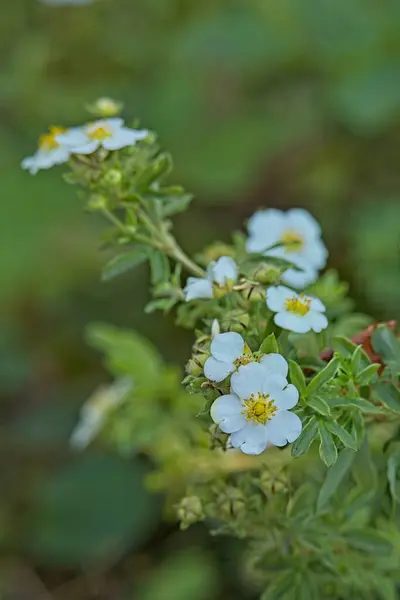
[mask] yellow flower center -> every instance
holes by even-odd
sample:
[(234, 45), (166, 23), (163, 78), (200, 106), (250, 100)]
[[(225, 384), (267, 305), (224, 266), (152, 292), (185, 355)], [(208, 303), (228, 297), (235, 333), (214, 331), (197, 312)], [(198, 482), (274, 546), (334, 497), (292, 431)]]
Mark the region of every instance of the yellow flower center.
[(50, 151), (58, 148), (60, 145), (55, 138), (59, 134), (65, 133), (67, 130), (64, 128), (57, 126), (53, 126), (49, 128), (49, 133), (44, 134), (39, 137), (38, 145), (40, 150), (46, 151)]
[(243, 354), (233, 361), (235, 366), (238, 368), (241, 366), (246, 365), (253, 362), (259, 362), (261, 359), (263, 355), (253, 355), (253, 354), (251, 350), (247, 344), (245, 344)]
[(292, 229), (286, 229), (283, 233), (280, 240), (284, 245), (287, 252), (299, 252), (303, 248), (304, 244), (304, 239), (302, 235), (296, 231)]
[(106, 124), (97, 126), (93, 125), (89, 126), (86, 131), (87, 136), (92, 140), (97, 141), (103, 141), (108, 138), (112, 136), (112, 130), (110, 126)]
[(227, 279), (223, 285), (220, 285), (215, 282), (213, 284), (213, 293), (215, 298), (221, 298), (232, 291), (233, 286), (235, 285), (235, 281), (231, 280), (232, 279)]
[(244, 409), (242, 412), (246, 417), (246, 421), (252, 421), (256, 424), (260, 423), (264, 424), (268, 421), (275, 415), (277, 408), (274, 404), (274, 400), (270, 398), (269, 394), (264, 395), (259, 393), (257, 396), (251, 395), (250, 399), (244, 401)]
[(298, 297), (289, 298), (285, 300), (285, 307), (287, 311), (295, 314), (301, 316), (305, 316), (310, 310), (311, 299), (307, 298), (300, 294)]

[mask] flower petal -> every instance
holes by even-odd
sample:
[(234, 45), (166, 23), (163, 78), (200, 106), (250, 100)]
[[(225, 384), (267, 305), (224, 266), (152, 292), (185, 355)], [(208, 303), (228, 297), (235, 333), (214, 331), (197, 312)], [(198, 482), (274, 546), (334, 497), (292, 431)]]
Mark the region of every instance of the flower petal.
[(310, 303), (310, 307), (311, 311), (324, 312), (326, 311), (326, 308), (324, 304), (317, 298), (309, 296), (304, 296), (311, 301)]
[(235, 365), (231, 362), (224, 362), (211, 357), (206, 360), (204, 367), (204, 373), (206, 377), (212, 381), (216, 382), (220, 382), (224, 380), (228, 375), (234, 371)]
[(67, 132), (58, 134), (55, 136), (55, 140), (59, 143), (70, 147), (73, 146), (80, 146), (86, 144), (89, 140), (87, 136), (81, 127), (73, 127), (75, 128), (70, 128)]
[(274, 317), (274, 322), (280, 327), (284, 329), (298, 333), (305, 333), (311, 330), (311, 326), (308, 318), (307, 320), (308, 315), (304, 316), (300, 316), (292, 313), (286, 312), (278, 312)]
[(266, 373), (273, 375), (277, 374), (282, 376), (286, 378), (288, 373), (288, 364), (284, 357), (277, 353), (272, 353), (266, 355), (261, 358), (260, 363), (263, 367)]
[(303, 236), (307, 238), (312, 237), (319, 237), (321, 234), (321, 229), (319, 224), (316, 220), (306, 209), (299, 208), (289, 210), (286, 214), (287, 226), (300, 232)]
[(213, 357), (221, 361), (232, 362), (243, 354), (245, 344), (241, 335), (235, 332), (229, 332), (216, 335), (211, 343), (210, 350)]
[(113, 136), (109, 138), (106, 138), (103, 142), (103, 147), (109, 150), (115, 150), (132, 145), (133, 145), (138, 141), (147, 137), (147, 131), (144, 135), (135, 130), (126, 128), (121, 128), (116, 130)]
[(279, 391), (273, 396), (275, 405), (282, 410), (288, 410), (294, 407), (298, 402), (299, 397), (299, 393), (296, 387), (292, 384), (288, 384), (284, 389)]
[(266, 426), (249, 422), (243, 428), (231, 434), (231, 443), (234, 448), (240, 448), (245, 454), (256, 455), (260, 454), (265, 450), (268, 440)]
[(284, 410), (279, 410), (276, 414), (266, 425), (267, 434), (269, 442), (276, 446), (284, 446), (288, 442), (292, 442), (296, 440), (300, 434), (302, 429), (302, 423), (299, 417), (294, 413)]
[(304, 261), (315, 269), (319, 269), (323, 268), (326, 264), (328, 256), (328, 251), (325, 245), (321, 239), (317, 238), (318, 239), (308, 239), (305, 244), (301, 252), (301, 255)]
[(216, 261), (212, 268), (212, 278), (217, 284), (221, 286), (225, 284), (229, 281), (236, 282), (238, 277), (238, 268), (236, 263), (232, 257), (223, 256)]
[(73, 146), (69, 147), (70, 152), (74, 154), (85, 154), (83, 155), (94, 153), (92, 152), (96, 151), (100, 144), (97, 140), (93, 140), (79, 146)]
[[(318, 276), (317, 270), (308, 265), (306, 266), (302, 264), (301, 269), (303, 270), (296, 270), (291, 268), (284, 272), (281, 277), (282, 281), (287, 284), (295, 288), (300, 289), (304, 288), (309, 285), (315, 282)], [(293, 262), (293, 258), (286, 257)]]
[(285, 307), (285, 302), (288, 297), (298, 296), (297, 294), (288, 288), (284, 286), (270, 286), (266, 292), (266, 299), (267, 307), (274, 312), (278, 312), (282, 311)]
[(284, 388), (288, 385), (286, 378), (280, 375), (276, 374), (275, 375), (265, 374), (261, 390), (263, 394), (269, 394), (273, 400), (274, 398), (280, 394)]
[(318, 333), (327, 328), (328, 324), (328, 321), (326, 316), (320, 312), (310, 311), (310, 313), (306, 316), (311, 329), (315, 332)]
[(262, 392), (262, 387), (265, 376), (265, 372), (262, 366), (258, 363), (251, 363), (239, 367), (238, 371), (233, 374), (231, 378), (231, 389), (242, 399), (248, 399), (253, 394), (257, 394)]
[(208, 279), (202, 278), (189, 277), (186, 285), (184, 289), (185, 297), (187, 302), (196, 299), (212, 298), (213, 296), (212, 284)]
[(278, 241), (285, 226), (286, 217), (283, 211), (276, 209), (269, 209), (257, 212), (249, 219), (247, 227), (251, 236), (253, 236), (264, 239), (264, 249)]
[(210, 414), (213, 421), (218, 424), (221, 430), (226, 433), (231, 433), (239, 430), (246, 425), (246, 418), (244, 414), (242, 414), (242, 405), (237, 396), (231, 394), (221, 396), (215, 400), (210, 409)]

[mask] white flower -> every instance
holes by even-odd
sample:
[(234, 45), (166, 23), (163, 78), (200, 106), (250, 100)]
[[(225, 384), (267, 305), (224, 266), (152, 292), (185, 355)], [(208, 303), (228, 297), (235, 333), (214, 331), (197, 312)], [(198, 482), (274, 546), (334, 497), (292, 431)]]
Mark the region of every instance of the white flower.
[(96, 121), (81, 127), (71, 129), (65, 134), (58, 135), (56, 139), (64, 145), (68, 147), (70, 152), (76, 154), (91, 154), (100, 147), (110, 150), (116, 150), (127, 146), (134, 145), (137, 141), (145, 139), (149, 132), (146, 130), (136, 130), (128, 128), (124, 126), (124, 120), (120, 118), (111, 118)]
[(273, 353), (259, 357), (254, 356), (240, 334), (233, 332), (227, 332), (215, 336), (210, 347), (211, 356), (206, 361), (204, 365), (204, 373), (207, 378), (218, 383), (223, 380), (241, 366), (257, 361), (262, 365), (266, 373), (277, 374), (286, 379), (288, 371), (288, 366), (286, 361), (281, 355)]
[(81, 408), (79, 421), (71, 435), (70, 442), (73, 447), (77, 449), (83, 449), (93, 440), (100, 431), (109, 413), (125, 399), (127, 394), (132, 389), (133, 383), (132, 378), (126, 377), (109, 386), (101, 386), (85, 403)]
[(274, 317), (274, 322), (279, 326), (285, 329), (298, 333), (305, 333), (311, 330), (316, 332), (320, 332), (328, 326), (328, 320), (324, 314), (325, 310), (325, 306), (319, 299), (302, 294), (298, 294), (292, 290), (284, 286), (268, 287), (266, 294), (266, 303), (268, 308), (276, 313)]
[(241, 367), (231, 377), (231, 393), (218, 398), (211, 407), (211, 417), (223, 432), (231, 434), (231, 443), (234, 448), (240, 448), (245, 454), (259, 454), (263, 452), (268, 444), (283, 446), (288, 442), (294, 442), (300, 434), (302, 427), (301, 421), (297, 415), (288, 411), (297, 404), (299, 395), (297, 389), (292, 384), (288, 384), (284, 376), (267, 372), (261, 364), (253, 363)]
[(49, 132), (40, 136), (38, 143), (38, 149), (35, 154), (24, 159), (21, 164), (22, 168), (27, 170), (33, 175), (42, 169), (48, 169), (55, 165), (65, 163), (68, 159), (70, 154), (68, 149), (56, 139), (58, 135), (67, 131), (66, 129), (59, 127), (53, 126), (49, 128)]
[[(303, 209), (293, 209), (286, 212), (274, 209), (256, 212), (250, 219), (248, 223), (249, 236), (246, 247), (248, 252), (262, 253), (267, 256), (273, 256), (286, 259), (302, 270), (289, 269), (283, 273), (282, 278), (284, 282), (297, 288), (302, 288), (317, 280), (318, 270), (325, 266), (328, 254), (327, 250), (321, 238), (321, 231), (319, 225), (309, 212)], [(266, 250), (278, 242), (284, 245), (270, 250)]]
[(189, 277), (186, 285), (183, 291), (185, 295), (186, 301), (190, 301), (194, 299), (201, 299), (217, 297), (226, 293), (231, 290), (238, 278), (238, 268), (235, 261), (230, 257), (224, 256), (209, 264), (207, 271), (207, 276), (203, 278)]

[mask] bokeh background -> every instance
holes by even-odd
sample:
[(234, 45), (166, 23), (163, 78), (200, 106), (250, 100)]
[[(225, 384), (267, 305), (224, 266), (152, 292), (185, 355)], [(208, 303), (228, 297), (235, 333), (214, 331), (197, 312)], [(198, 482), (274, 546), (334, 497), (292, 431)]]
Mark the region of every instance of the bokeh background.
[(163, 519), (160, 499), (146, 494), (142, 482), (146, 465), (95, 449), (79, 455), (70, 451), (68, 441), (80, 407), (94, 387), (107, 379), (98, 355), (86, 346), (83, 334), (86, 323), (99, 320), (135, 328), (155, 342), (168, 361), (183, 364), (190, 347), (190, 333), (174, 330), (173, 320), (141, 312), (147, 296), (147, 272), (141, 269), (104, 285), (99, 280), (102, 252), (98, 240), (103, 224), (84, 212), (74, 189), (62, 181), (62, 167), (32, 177), (18, 167), (21, 159), (35, 149), (37, 136), (51, 124), (75, 125), (88, 118), (83, 105), (104, 94), (124, 101), (126, 118), (140, 118), (142, 125), (158, 132), (162, 145), (172, 151), (175, 162), (174, 182), (182, 183), (197, 196), (191, 210), (176, 221), (177, 235), (190, 253), (217, 239), (225, 241), (256, 208), (305, 206), (320, 220), (331, 252), (330, 262), (350, 284), (359, 309), (380, 319), (400, 317), (400, 3), (396, 0), (225, 0), (98, 0), (84, 6), (50, 6), (35, 0), (14, 0), (1, 8), (0, 31), (2, 66), (0, 77), (1, 193), (0, 246), (1, 298), (0, 355), (1, 392), (0, 515), (0, 597), (5, 600), (135, 600), (213, 600), (254, 599), (254, 590), (243, 574), (240, 542), (211, 538), (202, 526), (180, 533), (173, 522)]

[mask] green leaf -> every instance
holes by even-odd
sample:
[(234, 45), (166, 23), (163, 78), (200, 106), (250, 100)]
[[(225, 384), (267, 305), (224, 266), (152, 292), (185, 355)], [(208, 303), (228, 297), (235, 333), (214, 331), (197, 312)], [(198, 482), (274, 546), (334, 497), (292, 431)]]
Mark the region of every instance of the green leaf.
[(149, 250), (144, 246), (138, 246), (138, 247), (132, 250), (116, 256), (109, 260), (104, 267), (102, 273), (102, 280), (107, 281), (141, 264), (149, 259)]
[(398, 486), (397, 473), (400, 466), (400, 451), (396, 451), (390, 455), (387, 465), (387, 476), (389, 484), (390, 492), (392, 497), (395, 502), (400, 503), (400, 486)]
[(194, 549), (190, 549), (182, 553), (173, 553), (157, 568), (151, 570), (147, 581), (139, 589), (138, 597), (142, 600), (194, 600), (208, 600), (214, 597), (214, 593), (217, 586), (217, 575), (216, 566), (207, 554)]
[(352, 450), (357, 451), (357, 442), (349, 432), (336, 421), (326, 421), (325, 424), (326, 428), (342, 442), (344, 446)]
[(146, 305), (144, 310), (146, 314), (151, 314), (157, 310), (161, 310), (166, 313), (170, 311), (177, 302), (177, 298), (162, 298), (160, 299), (156, 299), (151, 301)]
[(359, 371), (363, 354), (362, 345), (358, 345), (351, 358), (351, 362), (350, 362), (352, 374), (356, 376)]
[(307, 390), (308, 395), (315, 393), (318, 389), (328, 382), (334, 377), (336, 373), (340, 363), (339, 358), (335, 356), (311, 381), (308, 385)]
[(181, 212), (184, 212), (188, 207), (193, 198), (192, 195), (187, 194), (179, 197), (166, 197), (163, 201), (163, 205), (161, 210), (161, 214), (162, 218), (168, 217)]
[(164, 281), (168, 281), (171, 275), (169, 262), (166, 256), (160, 252), (155, 251), (151, 253), (150, 258), (151, 278), (151, 282), (153, 285), (157, 285)]
[(360, 531), (350, 531), (346, 532), (346, 539), (350, 545), (357, 549), (373, 555), (379, 554), (380, 555), (387, 555), (392, 553), (393, 547), (391, 543), (384, 537), (386, 536), (371, 528)]
[(139, 459), (124, 460), (115, 456), (103, 455), (89, 455), (81, 457), (66, 467), (61, 467), (51, 478), (37, 487), (33, 500), (33, 507), (28, 519), (23, 542), (25, 552), (33, 556), (38, 563), (80, 567), (85, 565), (111, 561), (119, 557), (124, 550), (136, 548), (146, 541), (153, 532), (160, 517), (160, 498), (147, 492), (143, 486), (143, 480), (148, 471)]
[(377, 484), (377, 470), (371, 456), (371, 450), (366, 439), (356, 454), (352, 469), (352, 474), (357, 485), (366, 490), (371, 491), (375, 489)]
[(364, 386), (370, 384), (373, 379), (377, 373), (381, 365), (375, 363), (367, 366), (366, 368), (359, 372), (356, 378), (356, 383), (360, 386)]
[(306, 424), (303, 428), (299, 436), (293, 444), (291, 449), (291, 453), (293, 457), (298, 457), (306, 453), (310, 447), (317, 435), (318, 429), (318, 424), (317, 419), (313, 416)]
[(361, 398), (356, 398), (356, 399), (344, 397), (340, 398), (330, 398), (327, 400), (329, 405), (331, 408), (344, 407), (356, 407), (360, 409), (363, 413), (378, 414), (384, 412), (384, 409), (376, 405), (365, 399)]
[(320, 421), (318, 424), (318, 428), (320, 437), (320, 442), (319, 453), (321, 458), (327, 467), (330, 467), (335, 464), (338, 454), (337, 449), (331, 434), (326, 428), (324, 422)]
[(364, 440), (365, 434), (365, 423), (364, 419), (363, 414), (360, 410), (356, 410), (352, 412), (352, 434), (357, 444), (357, 448), (360, 448)]
[(273, 582), (270, 583), (268, 587), (261, 596), (260, 600), (286, 600), (293, 596), (295, 581), (293, 572), (289, 570), (284, 570), (274, 576)]
[(259, 350), (261, 354), (278, 353), (279, 353), (279, 346), (274, 333), (272, 333), (266, 337), (262, 343)]
[(344, 449), (340, 453), (335, 463), (327, 472), (327, 474), (320, 491), (317, 502), (317, 507), (319, 511), (326, 505), (332, 496), (337, 490), (343, 479), (349, 471), (354, 461), (355, 453), (350, 450)]
[(386, 407), (395, 412), (400, 412), (400, 389), (390, 382), (380, 381), (374, 385), (374, 392)]
[(291, 383), (296, 387), (301, 395), (305, 394), (306, 386), (306, 382), (304, 374), (301, 368), (298, 363), (292, 360), (289, 360), (289, 374)]
[(319, 396), (314, 395), (313, 397), (307, 398), (307, 405), (320, 414), (324, 416), (328, 417), (332, 414), (331, 413), (330, 409), (326, 401)]
[(159, 379), (163, 368), (161, 357), (149, 341), (133, 331), (119, 329), (110, 325), (102, 324), (90, 324), (86, 330), (86, 336), (89, 344), (106, 353), (107, 364), (111, 371), (116, 374), (127, 374), (132, 375), (136, 387), (152, 387)]
[(385, 363), (393, 367), (400, 372), (400, 343), (393, 332), (385, 325), (380, 325), (373, 331), (371, 340), (374, 351), (380, 356), (381, 356)]
[(345, 358), (352, 357), (357, 347), (352, 341), (344, 336), (334, 336), (332, 340), (332, 346), (334, 351), (338, 353)]

